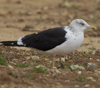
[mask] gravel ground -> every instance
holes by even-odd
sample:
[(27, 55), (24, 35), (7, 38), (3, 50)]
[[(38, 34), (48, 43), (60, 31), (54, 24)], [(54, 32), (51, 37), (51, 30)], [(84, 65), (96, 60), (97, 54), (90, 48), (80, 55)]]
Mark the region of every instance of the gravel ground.
[(91, 2), (86, 0), (67, 0), (63, 3), (64, 0), (37, 0), (0, 0), (0, 41), (12, 40), (16, 40), (22, 36), (50, 28), (69, 25), (68, 24), (73, 20), (79, 18), (81, 18), (85, 20), (91, 25), (92, 25), (96, 26), (98, 30), (97, 31), (87, 30), (85, 32), (85, 39), (83, 43), (80, 48), (76, 51), (62, 58), (63, 64), (64, 62), (65, 69), (60, 68), (60, 63), (59, 58), (60, 57), (56, 56), (55, 69), (52, 69), (52, 56), (39, 54), (35, 50), (24, 48), (0, 46), (0, 88), (100, 88), (100, 0), (91, 0)]

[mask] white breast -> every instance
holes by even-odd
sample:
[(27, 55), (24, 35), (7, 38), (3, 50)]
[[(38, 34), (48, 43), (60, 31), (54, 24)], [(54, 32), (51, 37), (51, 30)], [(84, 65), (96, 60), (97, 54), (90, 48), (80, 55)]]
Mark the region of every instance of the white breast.
[(84, 33), (83, 32), (75, 33), (75, 34), (69, 30), (67, 30), (67, 34), (65, 36), (67, 39), (65, 42), (58, 46), (57, 46), (54, 48), (50, 50), (46, 51), (46, 53), (60, 55), (65, 55), (69, 53), (70, 53), (75, 50), (79, 47), (80, 47), (80, 46), (82, 43), (84, 39)]

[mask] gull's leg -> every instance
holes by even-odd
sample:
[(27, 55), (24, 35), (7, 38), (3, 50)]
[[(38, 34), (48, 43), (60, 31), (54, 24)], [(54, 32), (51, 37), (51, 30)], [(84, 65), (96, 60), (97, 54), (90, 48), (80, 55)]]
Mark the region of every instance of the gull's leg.
[(57, 55), (54, 55), (53, 60), (53, 69), (55, 65), (55, 56)]
[(60, 59), (61, 68), (62, 66), (63, 70), (65, 68), (63, 63), (61, 59), (61, 55), (59, 59)]

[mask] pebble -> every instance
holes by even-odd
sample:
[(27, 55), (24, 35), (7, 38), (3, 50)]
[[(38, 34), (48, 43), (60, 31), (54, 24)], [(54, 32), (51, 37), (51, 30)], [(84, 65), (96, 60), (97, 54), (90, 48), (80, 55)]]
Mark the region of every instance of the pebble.
[(46, 77), (43, 78), (47, 81), (48, 81), (48, 78)]
[(85, 87), (85, 88), (89, 88), (90, 86), (90, 84), (86, 84)]
[(25, 13), (27, 16), (31, 16), (33, 14), (31, 12), (27, 12)]
[(87, 68), (87, 70), (92, 71), (96, 70), (98, 67), (95, 63), (88, 63)]
[(61, 62), (65, 63), (66, 59), (67, 58), (61, 58)]
[(74, 15), (69, 15), (69, 18), (72, 19), (74, 18)]
[(76, 72), (80, 75), (81, 73), (82, 75), (82, 71), (81, 71)]
[(8, 64), (8, 68), (13, 69), (13, 66), (9, 65)]
[(92, 15), (90, 15), (90, 18), (93, 19), (95, 17)]
[(95, 60), (99, 62), (100, 62), (100, 59)]
[(28, 56), (27, 55), (26, 60), (29, 60), (30, 58), (30, 56)]
[(79, 85), (75, 85), (74, 88), (79, 88), (80, 86)]
[(58, 58), (54, 60), (57, 62), (59, 62), (61, 60)]
[(46, 68), (46, 67), (42, 65), (39, 65), (35, 67), (38, 68), (43, 67), (41, 68)]
[(70, 82), (70, 80), (65, 80), (65, 82)]
[(61, 72), (55, 67), (51, 69), (48, 69), (48, 72), (55, 73), (56, 73), (60, 74)]
[(48, 10), (49, 7), (48, 6), (44, 6), (43, 8), (44, 10)]
[(71, 70), (76, 70), (79, 69), (84, 70), (86, 69), (82, 66), (76, 65), (72, 65), (70, 66)]
[(49, 69), (49, 72), (50, 70), (53, 74), (55, 70), (53, 69)]
[(100, 71), (99, 70), (95, 70), (95, 74), (96, 73), (100, 75)]
[(96, 82), (96, 80), (92, 77), (86, 77), (88, 78), (86, 79), (91, 81)]
[(93, 60), (93, 58), (90, 58), (90, 60)]
[(39, 8), (36, 12), (37, 14), (41, 14), (42, 12), (41, 8), (40, 10)]
[(15, 2), (18, 4), (21, 4), (21, 1), (19, 0)]
[(15, 65), (17, 64), (11, 61), (9, 62), (11, 65)]
[(1, 88), (5, 88), (5, 86), (1, 86)]
[(54, 6), (45, 6), (44, 5), (43, 10), (54, 9)]
[(44, 71), (45, 70), (49, 70), (45, 67), (47, 66), (39, 65), (35, 67), (38, 68), (42, 67)]
[(31, 56), (32, 60), (40, 61), (39, 60), (41, 59), (37, 56)]

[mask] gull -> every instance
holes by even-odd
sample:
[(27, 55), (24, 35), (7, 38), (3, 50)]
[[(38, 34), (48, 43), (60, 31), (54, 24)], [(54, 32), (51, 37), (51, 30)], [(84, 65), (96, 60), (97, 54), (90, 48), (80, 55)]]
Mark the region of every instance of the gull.
[[(20, 38), (16, 41), (1, 41), (0, 43), (4, 44), (2, 45), (11, 46), (19, 46), (33, 48), (43, 53), (49, 54), (54, 56), (53, 61), (53, 68), (54, 66), (54, 62), (55, 62), (54, 60), (56, 55), (66, 55), (74, 51), (79, 48), (82, 43), (84, 39), (84, 31), (87, 29), (91, 29), (96, 30), (96, 27), (92, 26), (90, 26), (87, 22), (82, 19), (76, 19), (74, 20), (67, 26), (53, 28), (38, 32), (39, 33), (35, 33), (27, 35), (26, 35)], [(61, 61), (61, 66), (63, 67), (62, 63)]]

